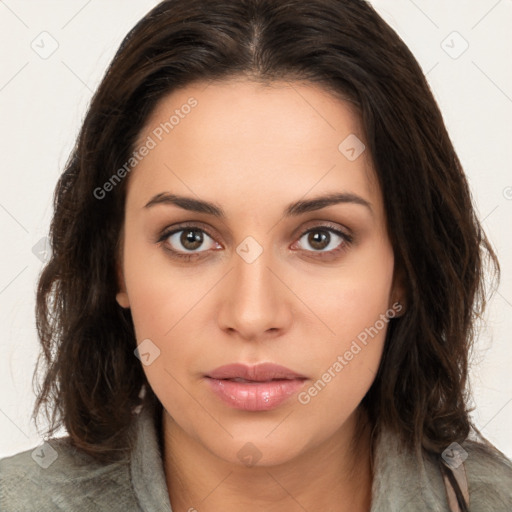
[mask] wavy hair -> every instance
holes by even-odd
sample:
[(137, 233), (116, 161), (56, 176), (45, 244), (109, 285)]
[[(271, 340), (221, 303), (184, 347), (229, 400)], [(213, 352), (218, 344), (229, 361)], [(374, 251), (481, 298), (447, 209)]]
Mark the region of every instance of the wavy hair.
[[(36, 420), (43, 407), (49, 420), (49, 435), (64, 425), (74, 445), (100, 460), (114, 460), (129, 450), (128, 435), (141, 386), (148, 383), (134, 351), (136, 343), (131, 314), (117, 305), (116, 262), (123, 222), (127, 177), (100, 199), (96, 193), (129, 159), (140, 131), (158, 102), (166, 95), (196, 81), (222, 81), (241, 76), (266, 85), (277, 80), (301, 81), (319, 86), (354, 103), (360, 115), (368, 147), (383, 196), (388, 231), (395, 256), (395, 271), (403, 276), (407, 297), (407, 314), (390, 321), (378, 375), (362, 402), (374, 426), (387, 425), (410, 447), (439, 453), (454, 441), (463, 442), (473, 426), (469, 417), (468, 358), (476, 333), (475, 322), (485, 309), (486, 293), (484, 278), (487, 263), (499, 280), (500, 266), (475, 214), (468, 184), (435, 100), (420, 67), (406, 45), (366, 1), (360, 0), (167, 0), (158, 4), (126, 35), (92, 99), (72, 153), (56, 186), (50, 236), (52, 255), (39, 276), (36, 310), (37, 328), (42, 347), (34, 378), (43, 370), (33, 414)], [(155, 398), (148, 386), (147, 400)]]

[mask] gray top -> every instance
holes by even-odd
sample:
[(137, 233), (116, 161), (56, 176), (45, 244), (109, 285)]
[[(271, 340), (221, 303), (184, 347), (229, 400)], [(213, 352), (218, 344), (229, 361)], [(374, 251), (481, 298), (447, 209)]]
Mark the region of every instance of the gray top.
[[(163, 467), (157, 410), (146, 406), (138, 416), (134, 428), (134, 448), (128, 461), (102, 465), (69, 444), (69, 438), (52, 438), (40, 448), (26, 451), (0, 461), (0, 512), (39, 512), (72, 511), (89, 512), (104, 511), (117, 512), (172, 512)], [(377, 438), (375, 448), (375, 462), (371, 512), (449, 512), (445, 488), (437, 460), (425, 455), (423, 464), (417, 464), (414, 454), (405, 451), (394, 435), (384, 430)], [(481, 445), (471, 441), (461, 444), (468, 456), (464, 463), (469, 486), (471, 512), (512, 512), (512, 463), (503, 456), (489, 452)]]

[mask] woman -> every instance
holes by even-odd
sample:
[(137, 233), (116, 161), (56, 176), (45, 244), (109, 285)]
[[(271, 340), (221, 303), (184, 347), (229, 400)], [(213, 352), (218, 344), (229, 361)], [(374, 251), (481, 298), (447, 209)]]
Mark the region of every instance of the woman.
[(480, 436), (469, 417), (466, 379), (475, 318), (484, 306), (484, 261), (499, 265), (475, 215), (466, 179), (420, 67), (402, 41), (367, 3), (357, 0), (164, 0), (126, 36), (92, 102), (73, 153), (57, 187), (51, 232), (52, 256), (39, 279), (37, 317), (46, 371), (34, 414), (44, 407), (53, 421), (49, 436), (62, 424), (70, 436), (47, 441), (39, 453), (25, 452), (1, 461), (1, 510), (156, 510), (163, 511), (268, 510), (404, 511), (435, 510), (509, 511), (512, 505), (512, 463)]

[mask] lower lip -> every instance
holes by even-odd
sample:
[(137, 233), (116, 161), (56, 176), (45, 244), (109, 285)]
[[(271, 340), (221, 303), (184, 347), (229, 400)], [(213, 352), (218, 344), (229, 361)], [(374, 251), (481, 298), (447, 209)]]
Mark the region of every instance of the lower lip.
[(277, 407), (287, 400), (290, 396), (296, 393), (304, 384), (304, 379), (282, 380), (277, 380), (266, 382), (250, 383), (238, 382), (227, 380), (216, 379), (207, 377), (207, 380), (214, 393), (227, 405), (234, 408), (249, 411), (264, 411), (273, 409)]

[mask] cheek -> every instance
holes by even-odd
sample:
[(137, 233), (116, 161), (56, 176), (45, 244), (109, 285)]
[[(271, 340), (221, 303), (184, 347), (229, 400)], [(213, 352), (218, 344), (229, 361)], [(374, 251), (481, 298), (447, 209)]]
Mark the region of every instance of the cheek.
[[(330, 341), (324, 336), (322, 343), (317, 343), (308, 355), (309, 365), (314, 376), (309, 384), (297, 397), (302, 413), (305, 428), (315, 428), (315, 424), (321, 420), (325, 430), (332, 433), (349, 418), (356, 409), (374, 381), (380, 364), (389, 321), (386, 315), (387, 308), (385, 300), (380, 301), (360, 300), (358, 309), (352, 306), (343, 311), (339, 311), (337, 317), (333, 313), (332, 322), (336, 335), (335, 341)], [(353, 314), (347, 314), (349, 308)], [(358, 297), (354, 293), (353, 300)]]
[(160, 398), (167, 397), (175, 409), (182, 404), (190, 404), (190, 397), (179, 384), (185, 382), (184, 375), (185, 370), (195, 367), (200, 351), (200, 337), (193, 334), (191, 322), (195, 323), (204, 306), (201, 301), (206, 292), (214, 283), (197, 282), (186, 269), (173, 267), (162, 253), (149, 244), (129, 236), (131, 231), (127, 230), (124, 248), (124, 269), (126, 286), (130, 300), (130, 307), (137, 343), (146, 348), (149, 355), (149, 365), (141, 358), (143, 368), (150, 385)]
[[(177, 284), (173, 276), (167, 275), (171, 267), (162, 256), (160, 250), (156, 250), (155, 246), (141, 237), (137, 238), (128, 225), (124, 247), (124, 274), (126, 286), (130, 301), (130, 308), (138, 342), (146, 338), (162, 338), (179, 319), (180, 309), (179, 305), (183, 303), (183, 293), (186, 288)], [(135, 231), (136, 224), (132, 230)]]
[[(393, 254), (391, 248), (385, 242), (369, 246), (340, 270), (338, 279), (331, 279), (323, 283), (322, 290), (311, 309), (320, 312), (321, 323), (317, 323), (315, 327), (317, 334), (308, 337), (316, 342), (304, 347), (310, 366), (314, 371), (316, 379), (298, 398), (300, 403), (309, 410), (313, 417), (321, 416), (340, 419), (353, 411), (365, 395), (374, 380), (380, 363), (390, 316), (394, 316), (390, 295), (393, 275)], [(304, 291), (311, 286), (313, 282), (303, 281)]]
[[(391, 297), (394, 261), (393, 252), (387, 240), (379, 240), (347, 255), (342, 266), (322, 276), (307, 274), (300, 279), (295, 279), (297, 295), (305, 298), (308, 305), (317, 314), (316, 329), (318, 333), (314, 339), (323, 338), (332, 349), (343, 350), (359, 335), (364, 338), (365, 330), (371, 328), (378, 322), (379, 331), (382, 327), (380, 320), (382, 315), (386, 314), (393, 302)], [(320, 347), (316, 347), (320, 353), (327, 353)]]

